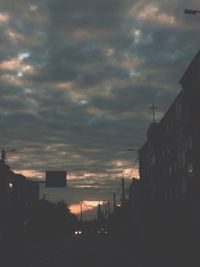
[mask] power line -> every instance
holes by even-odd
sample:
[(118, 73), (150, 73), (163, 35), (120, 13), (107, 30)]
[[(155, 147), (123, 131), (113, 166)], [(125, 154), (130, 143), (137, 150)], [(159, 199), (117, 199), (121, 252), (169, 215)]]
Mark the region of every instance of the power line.
[[(127, 178), (132, 178), (131, 175), (135, 169), (137, 163), (139, 158), (139, 154), (137, 149), (137, 154), (132, 166), (132, 167), (129, 174), (128, 174)], [(132, 179), (130, 180), (128, 180), (126, 186), (127, 189), (130, 185), (132, 181)]]

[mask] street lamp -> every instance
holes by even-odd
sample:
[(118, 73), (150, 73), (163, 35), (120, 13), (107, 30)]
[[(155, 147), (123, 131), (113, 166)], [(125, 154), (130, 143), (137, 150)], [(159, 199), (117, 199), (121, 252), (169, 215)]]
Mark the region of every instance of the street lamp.
[(195, 15), (198, 13), (200, 13), (200, 10), (184, 9), (184, 13), (186, 14)]

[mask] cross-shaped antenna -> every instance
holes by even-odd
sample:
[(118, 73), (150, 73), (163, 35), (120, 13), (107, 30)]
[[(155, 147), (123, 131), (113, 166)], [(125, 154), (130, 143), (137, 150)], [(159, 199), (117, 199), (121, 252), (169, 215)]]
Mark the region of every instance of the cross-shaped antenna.
[(152, 109), (153, 121), (154, 123), (155, 121), (155, 110), (159, 108), (157, 107), (153, 104), (151, 104), (153, 105), (148, 108)]

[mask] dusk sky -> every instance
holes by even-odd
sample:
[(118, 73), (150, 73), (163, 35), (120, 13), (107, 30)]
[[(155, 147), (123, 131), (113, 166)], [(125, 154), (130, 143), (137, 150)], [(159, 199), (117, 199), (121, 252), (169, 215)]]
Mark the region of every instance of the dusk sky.
[[(184, 15), (183, 8), (200, 9), (199, 1), (195, 0), (154, 1), (148, 0), (58, 0), (28, 1), (0, 0), (0, 88), (1, 94), (0, 103), (1, 149), (16, 149), (16, 152), (7, 154), (9, 164), (15, 172), (21, 173), (30, 178), (44, 178), (45, 170), (68, 170), (69, 189), (48, 190), (42, 189), (47, 195), (47, 199), (55, 201), (61, 199), (76, 206), (81, 201), (95, 201), (111, 199), (115, 190), (119, 196), (120, 180), (115, 178), (137, 176), (137, 168), (130, 174), (136, 155), (134, 151), (127, 151), (128, 148), (140, 148), (146, 139), (146, 131), (153, 118), (149, 106), (153, 104), (159, 107), (155, 119), (160, 120), (180, 90), (178, 82), (199, 48), (200, 34), (200, 16)], [(86, 209), (91, 209), (98, 202), (86, 202)]]

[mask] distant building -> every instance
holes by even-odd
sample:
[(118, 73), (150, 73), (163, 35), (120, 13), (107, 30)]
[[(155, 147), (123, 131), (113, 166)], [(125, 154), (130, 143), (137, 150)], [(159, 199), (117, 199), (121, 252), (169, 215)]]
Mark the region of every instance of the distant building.
[(37, 183), (27, 179), (23, 175), (14, 173), (6, 163), (2, 160), (0, 160), (0, 218), (1, 216), (0, 225), (0, 240), (7, 237), (9, 235), (14, 233), (16, 229), (21, 229), (16, 226), (23, 225), (24, 221), (27, 216), (26, 210), (30, 208), (39, 201), (39, 186)]
[(2, 160), (0, 160), (0, 209), (4, 209), (7, 205), (8, 197), (8, 190), (10, 174), (10, 169), (8, 165), (4, 164)]
[(199, 51), (181, 79), (180, 82), (182, 89), (177, 97), (166, 113), (162, 120), (158, 123), (153, 122), (150, 126), (148, 132), (147, 140), (139, 152), (140, 179), (143, 185), (143, 193), (147, 199), (156, 198), (161, 200), (179, 198), (187, 194), (194, 196), (200, 193), (200, 121), (199, 117), (200, 113), (200, 51)]
[(10, 169), (1, 159), (0, 162), (0, 218), (1, 216), (0, 225), (0, 243), (2, 238), (2, 237), (4, 233), (5, 217), (5, 212), (8, 205), (8, 184), (10, 173)]
[(35, 182), (31, 180), (29, 180), (24, 176), (20, 174), (17, 174), (10, 170), (9, 166), (4, 163), (0, 160), (0, 207), (1, 211), (3, 209), (12, 208), (17, 205), (27, 206), (25, 207), (31, 206), (34, 202), (39, 201), (39, 185)]
[(25, 207), (29, 207), (39, 200), (39, 186), (36, 182), (29, 180), (24, 176), (20, 174), (12, 173), (10, 177), (8, 185), (9, 191), (9, 195), (10, 205), (11, 207), (16, 204), (16, 205), (20, 205)]

